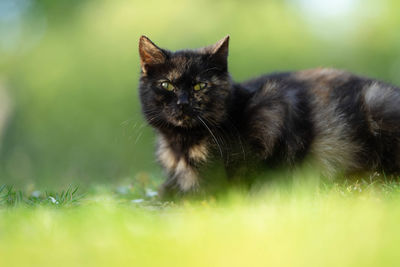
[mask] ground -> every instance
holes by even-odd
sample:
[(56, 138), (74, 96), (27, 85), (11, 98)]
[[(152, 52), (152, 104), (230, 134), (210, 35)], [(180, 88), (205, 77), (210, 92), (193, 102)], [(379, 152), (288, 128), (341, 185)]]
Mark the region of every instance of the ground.
[(152, 189), (136, 188), (132, 185), (113, 188), (95, 187), (84, 192), (72, 187), (58, 194), (35, 191), (29, 192), (19, 192), (8, 186), (1, 187), (0, 232), (0, 266), (7, 266), (275, 266), (396, 266), (400, 260), (398, 249), (400, 234), (398, 223), (400, 219), (400, 185), (396, 180), (377, 179), (333, 182), (308, 179), (295, 180), (289, 184), (270, 184), (255, 192), (231, 191), (219, 196), (206, 196), (201, 199), (183, 199), (172, 202), (163, 202), (157, 199)]

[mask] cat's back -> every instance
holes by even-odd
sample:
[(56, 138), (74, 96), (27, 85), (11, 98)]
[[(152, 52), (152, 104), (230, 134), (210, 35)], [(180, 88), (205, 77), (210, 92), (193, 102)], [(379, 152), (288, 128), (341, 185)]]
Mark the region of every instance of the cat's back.
[(248, 119), (246, 128), (249, 138), (260, 151), (265, 151), (264, 156), (273, 155), (279, 155), (287, 161), (292, 162), (303, 158), (308, 154), (312, 154), (332, 173), (339, 167), (346, 170), (362, 170), (368, 168), (376, 169), (380, 167), (396, 171), (400, 169), (400, 88), (372, 79), (366, 78), (341, 70), (319, 68), (295, 72), (275, 73), (259, 77), (240, 84), (250, 95), (245, 115)]
[(324, 68), (318, 68), (306, 70), (289, 72), (276, 72), (264, 75), (242, 82), (240, 85), (247, 91), (258, 96), (265, 93), (271, 85), (279, 89), (280, 93), (283, 95), (289, 90), (297, 89), (298, 90), (305, 90), (314, 95), (316, 97), (328, 101), (330, 96), (334, 96), (333, 93), (353, 93), (360, 92), (361, 87), (371, 83), (374, 80), (358, 76), (346, 71), (336, 69)]

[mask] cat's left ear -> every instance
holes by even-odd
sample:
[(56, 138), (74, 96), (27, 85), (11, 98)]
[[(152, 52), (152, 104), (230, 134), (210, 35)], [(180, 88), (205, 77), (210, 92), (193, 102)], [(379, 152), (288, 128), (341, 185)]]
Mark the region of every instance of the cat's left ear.
[(225, 67), (227, 67), (227, 62), (229, 46), (229, 40), (230, 36), (228, 34), (227, 36), (220, 40), (216, 43), (210, 47), (210, 50), (212, 58), (218, 63)]
[(162, 49), (155, 45), (150, 39), (145, 36), (141, 36), (139, 42), (139, 49), (141, 68), (143, 73), (146, 73), (149, 67), (160, 64), (164, 63), (166, 59), (166, 56)]

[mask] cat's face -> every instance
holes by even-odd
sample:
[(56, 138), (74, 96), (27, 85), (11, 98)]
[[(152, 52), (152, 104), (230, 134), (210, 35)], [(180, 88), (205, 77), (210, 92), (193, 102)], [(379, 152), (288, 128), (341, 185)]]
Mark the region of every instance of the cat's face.
[(141, 61), (140, 95), (143, 113), (150, 124), (156, 127), (163, 127), (169, 125), (186, 128), (204, 127), (217, 125), (225, 119), (227, 104), (229, 100), (231, 89), (231, 81), (227, 68), (228, 45), (229, 37), (223, 39), (214, 45), (200, 49), (172, 52), (159, 48), (146, 37), (142, 36), (139, 43), (139, 50)]

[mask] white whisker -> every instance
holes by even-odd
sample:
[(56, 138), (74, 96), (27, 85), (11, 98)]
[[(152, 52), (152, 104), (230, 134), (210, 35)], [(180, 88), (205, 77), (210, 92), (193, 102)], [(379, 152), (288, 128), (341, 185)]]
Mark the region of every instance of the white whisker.
[(218, 147), (221, 157), (222, 158), (223, 158), (223, 154), (220, 144), (218, 142), (216, 137), (211, 130), (207, 125), (201, 118), (202, 117), (198, 116), (197, 117), (200, 121), (206, 128), (209, 131), (213, 138), (215, 142)]

